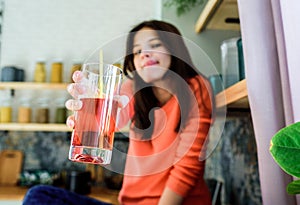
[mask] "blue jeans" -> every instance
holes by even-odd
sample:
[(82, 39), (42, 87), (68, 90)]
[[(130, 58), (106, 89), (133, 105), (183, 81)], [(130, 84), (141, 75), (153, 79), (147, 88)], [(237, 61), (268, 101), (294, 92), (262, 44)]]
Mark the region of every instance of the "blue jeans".
[(43, 185), (38, 185), (29, 189), (26, 194), (23, 201), (23, 205), (111, 205), (111, 204), (104, 202), (99, 201), (95, 199), (85, 196), (77, 194), (61, 188), (53, 187), (55, 186)]

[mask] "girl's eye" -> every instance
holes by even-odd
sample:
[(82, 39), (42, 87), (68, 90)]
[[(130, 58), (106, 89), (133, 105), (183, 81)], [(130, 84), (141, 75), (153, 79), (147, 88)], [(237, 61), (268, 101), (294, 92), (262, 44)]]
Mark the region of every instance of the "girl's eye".
[[(154, 43), (154, 42), (147, 47), (150, 47), (147, 49), (149, 52), (152, 48), (153, 49), (158, 48), (164, 45), (160, 42)], [(140, 55), (142, 53), (142, 49), (135, 48), (137, 49), (133, 49), (133, 55)], [(150, 50), (149, 48), (150, 48), (151, 48)]]
[(142, 50), (140, 48), (139, 50), (135, 50), (133, 51), (133, 55), (137, 55), (141, 54)]
[(154, 43), (156, 44), (152, 44), (151, 47), (153, 48), (157, 48), (162, 46), (162, 43)]

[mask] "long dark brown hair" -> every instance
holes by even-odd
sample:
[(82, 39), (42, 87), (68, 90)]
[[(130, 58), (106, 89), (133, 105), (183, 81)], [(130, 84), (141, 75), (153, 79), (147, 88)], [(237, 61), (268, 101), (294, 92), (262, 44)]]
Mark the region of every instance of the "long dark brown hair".
[[(145, 21), (136, 26), (130, 31), (127, 39), (126, 54), (124, 61), (124, 74), (134, 81), (134, 113), (132, 121), (137, 129), (142, 133), (143, 139), (150, 139), (153, 131), (154, 119), (154, 113), (152, 109), (160, 106), (158, 100), (155, 96), (152, 89), (153, 85), (145, 83), (140, 76), (135, 71), (133, 49), (133, 43), (136, 32), (146, 27), (156, 31), (160, 39), (171, 55), (171, 64), (169, 70), (170, 71), (174, 72), (187, 82), (191, 78), (200, 75), (205, 78), (195, 67), (192, 62), (190, 55), (181, 35), (181, 34), (177, 28), (171, 24), (163, 21), (153, 20), (149, 21)], [(176, 128), (174, 128), (177, 133), (185, 123), (189, 113), (190, 104), (187, 92), (180, 87), (182, 85), (175, 85), (174, 89), (178, 99), (181, 111), (180, 119)], [(214, 98), (211, 96), (212, 107), (214, 108)], [(209, 89), (209, 92), (212, 93), (209, 85), (208, 88), (202, 88), (205, 89)], [(209, 111), (211, 108), (206, 107)], [(201, 86), (200, 81), (199, 84)]]

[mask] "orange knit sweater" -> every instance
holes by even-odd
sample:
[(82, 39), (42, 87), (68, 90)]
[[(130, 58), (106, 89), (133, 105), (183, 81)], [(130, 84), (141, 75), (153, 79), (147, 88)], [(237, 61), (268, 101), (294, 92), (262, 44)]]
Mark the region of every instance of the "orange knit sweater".
[[(119, 200), (121, 204), (128, 205), (153, 205), (157, 204), (164, 189), (167, 187), (184, 198), (184, 204), (210, 205), (210, 194), (203, 178), (205, 163), (199, 159), (205, 141), (207, 137), (211, 123), (211, 112), (212, 106), (209, 89), (206, 86), (206, 80), (199, 76), (189, 80), (189, 86), (194, 97), (194, 104), (191, 106), (188, 120), (183, 129), (178, 133), (174, 131), (178, 121), (180, 120), (180, 107), (176, 97), (172, 97), (162, 108), (154, 110), (155, 121), (153, 134), (151, 140), (141, 140), (137, 133), (130, 129), (129, 136), (130, 140), (125, 169), (123, 185), (119, 195)], [(121, 113), (120, 121), (124, 123), (126, 118), (133, 116), (133, 100)], [(132, 98), (133, 92), (133, 85), (131, 80), (127, 80), (122, 87), (122, 93)], [(210, 110), (205, 109), (205, 104)]]

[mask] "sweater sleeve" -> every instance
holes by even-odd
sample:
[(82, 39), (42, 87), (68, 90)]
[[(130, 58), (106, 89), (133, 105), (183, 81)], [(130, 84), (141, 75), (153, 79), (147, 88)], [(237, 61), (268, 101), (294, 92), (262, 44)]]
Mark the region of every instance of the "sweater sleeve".
[(170, 173), (166, 186), (175, 192), (183, 197), (185, 197), (188, 193), (203, 176), (205, 165), (205, 161), (200, 161), (199, 158), (203, 151), (203, 143), (204, 144), (210, 129), (213, 104), (212, 104), (210, 88), (204, 78), (199, 77), (191, 80), (190, 85), (194, 96), (196, 100), (192, 105), (188, 120), (184, 128), (180, 131), (179, 136), (179, 143), (178, 147), (176, 151), (176, 157), (175, 162), (173, 168)]

